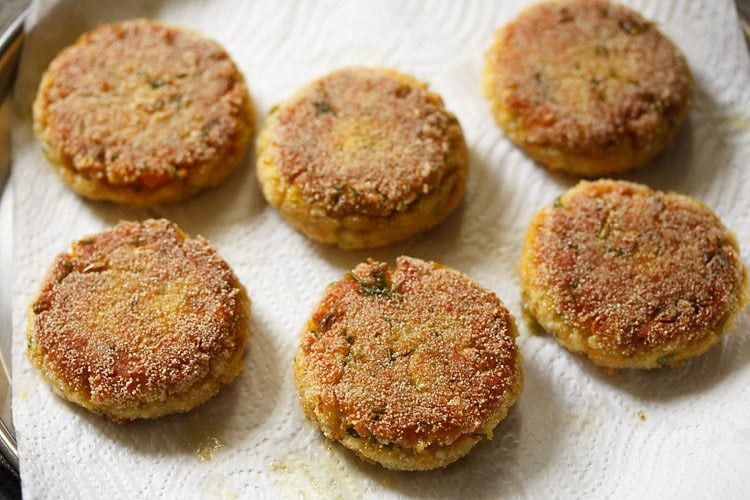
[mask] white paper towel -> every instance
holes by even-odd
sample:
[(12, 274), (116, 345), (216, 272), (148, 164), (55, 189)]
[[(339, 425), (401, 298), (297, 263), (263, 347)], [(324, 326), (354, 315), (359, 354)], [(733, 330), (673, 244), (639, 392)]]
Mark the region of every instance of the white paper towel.
[[(718, 347), (683, 368), (609, 376), (519, 321), (526, 384), (522, 397), (490, 441), (481, 442), (466, 458), (440, 471), (401, 474), (365, 464), (321, 435), (299, 410), (291, 368), (300, 330), (325, 285), (368, 256), (391, 262), (400, 254), (434, 260), (465, 272), (498, 294), (519, 319), (521, 315), (516, 268), (525, 227), (534, 213), (575, 182), (547, 172), (510, 144), (495, 125), (479, 88), (483, 57), (495, 29), (513, 18), (525, 2), (471, 1), (240, 1), (67, 1), (35, 5), (16, 88), (13, 179), (15, 205), (14, 404), (26, 498), (399, 497), (438, 496), (443, 497), (728, 498), (750, 493), (750, 365), (750, 313), (743, 313), (736, 331)], [(471, 171), (465, 200), (456, 212), (434, 230), (392, 248), (348, 253), (313, 243), (295, 232), (262, 200), (251, 159), (222, 186), (179, 204), (151, 209), (137, 209), (84, 201), (66, 188), (44, 158), (31, 133), (30, 107), (41, 73), (54, 54), (97, 23), (130, 17), (151, 17), (191, 27), (222, 43), (244, 72), (260, 115), (301, 85), (333, 69), (349, 64), (390, 66), (429, 82), (461, 120), (471, 152)], [(213, 400), (191, 413), (124, 425), (112, 424), (56, 397), (25, 360), (25, 310), (53, 258), (73, 240), (126, 219), (141, 219), (152, 216), (168, 217), (190, 233), (207, 236), (234, 269), (252, 297), (253, 330), (244, 373)], [(750, 64), (731, 1), (634, 0), (627, 2), (655, 21), (685, 51), (697, 83), (695, 105), (677, 143), (651, 165), (626, 177), (660, 189), (674, 190), (704, 199), (738, 235), (746, 261), (750, 246), (750, 97)]]

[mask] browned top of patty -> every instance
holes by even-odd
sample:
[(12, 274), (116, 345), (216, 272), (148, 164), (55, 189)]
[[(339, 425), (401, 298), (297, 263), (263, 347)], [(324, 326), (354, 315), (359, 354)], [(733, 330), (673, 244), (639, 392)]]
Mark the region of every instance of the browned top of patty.
[(600, 181), (591, 183), (583, 182), (559, 198), (554, 205), (543, 209), (532, 223), (532, 237), (526, 244), (531, 245), (534, 287), (551, 295), (564, 319), (574, 326), (591, 332), (606, 347), (626, 355), (673, 342), (697, 340), (722, 327), (724, 323), (744, 302), (747, 277), (734, 237), (705, 205), (686, 196), (650, 190), (645, 186), (623, 181)]
[(57, 257), (32, 307), (32, 323), (29, 333), (29, 348), (40, 367), (74, 391), (90, 395), (92, 402), (105, 401), (109, 404), (128, 405), (155, 400), (184, 391), (208, 376), (212, 362), (242, 348), (246, 333), (236, 327), (241, 313), (240, 284), (228, 265), (202, 237), (192, 239), (167, 220), (148, 220), (142, 223), (121, 222), (113, 228), (74, 243), (70, 251)]
[(692, 80), (686, 61), (674, 44), (637, 13), (621, 5), (602, 0), (563, 0), (543, 3), (528, 8), (496, 34), (496, 45), (488, 52), (488, 71), (494, 71), (497, 97), (503, 99), (508, 110), (525, 130), (528, 142), (553, 145), (566, 151), (577, 152), (605, 147), (640, 146), (648, 142), (661, 129), (680, 119), (689, 105), (692, 93)]
[(441, 98), (411, 77), (389, 70), (356, 67), (338, 70), (304, 87), (274, 111), (278, 119), (274, 136), (280, 174), (301, 191), (309, 203), (323, 207), (329, 215), (344, 215), (355, 213), (386, 217), (396, 211), (402, 211), (418, 198), (433, 191), (446, 178), (459, 168), (455, 163), (456, 149), (464, 147), (462, 131), (455, 117), (445, 109)]
[(504, 404), (504, 398), (518, 381), (519, 360), (515, 343), (516, 330), (509, 313), (494, 294), (482, 288), (464, 275), (435, 263), (399, 256), (395, 272), (385, 264), (369, 260), (329, 287), (310, 320), (301, 345), (301, 352), (305, 357), (306, 383), (322, 385), (321, 405), (341, 420), (341, 426), (352, 435), (373, 438), (383, 444), (393, 443), (411, 448), (433, 444), (449, 444), (466, 433), (480, 432)]
[(187, 180), (192, 172), (234, 154), (249, 123), (249, 99), (243, 78), (226, 52), (217, 44), (190, 31), (148, 20), (133, 20), (103, 25), (82, 36), (53, 60), (42, 81), (35, 105), (36, 130), (41, 139), (63, 159), (65, 166), (90, 179), (99, 180), (113, 186), (131, 186), (136, 188), (155, 189), (169, 183)]

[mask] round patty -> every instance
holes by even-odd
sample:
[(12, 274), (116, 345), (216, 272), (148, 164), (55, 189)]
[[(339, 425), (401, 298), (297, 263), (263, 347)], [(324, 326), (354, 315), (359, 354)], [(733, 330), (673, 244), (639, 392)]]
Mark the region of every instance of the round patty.
[(625, 171), (645, 164), (669, 144), (687, 117), (692, 99), (693, 81), (685, 59), (676, 46), (656, 29), (655, 25), (626, 7), (603, 0), (560, 0), (538, 4), (524, 10), (517, 18), (496, 33), (494, 43), (487, 53), (484, 74), (484, 91), (490, 102), (495, 119), (509, 138), (536, 160), (550, 168), (578, 176), (593, 177)]
[(222, 47), (188, 30), (148, 20), (133, 20), (100, 26), (84, 35), (54, 58), (43, 77), (33, 107), (35, 133), (50, 161), (56, 165), (65, 182), (84, 197), (135, 205), (144, 205), (175, 201), (191, 195), (204, 188), (217, 185), (237, 167), (245, 154), (255, 124), (251, 103), (243, 77)]
[(506, 415), (523, 387), (520, 357), (515, 343), (516, 329), (513, 318), (497, 297), (460, 273), (437, 264), (400, 256), (395, 270), (372, 260), (361, 264), (339, 281), (329, 286), (305, 327), (295, 363), (295, 375), (303, 409), (329, 439), (340, 442), (368, 462), (378, 462), (386, 468), (408, 470), (427, 470), (448, 465), (464, 455), (484, 436), (491, 438), (493, 429)]
[(29, 361), (39, 369), (59, 395), (94, 412), (119, 421), (154, 417), (190, 410), (206, 401), (241, 372), (246, 340), (249, 336), (249, 301), (244, 289), (228, 265), (202, 237), (190, 238), (175, 225), (165, 220), (148, 220), (142, 223), (121, 222), (113, 228), (73, 243), (70, 251), (57, 257), (31, 306), (27, 332)]
[(444, 108), (442, 99), (417, 80), (389, 69), (356, 67), (340, 69), (305, 86), (271, 112), (259, 137), (257, 151), (257, 172), (265, 196), (290, 224), (308, 237), (347, 249), (381, 246), (403, 240), (440, 222), (457, 206), (463, 194), (468, 170), (468, 155), (461, 128), (456, 118)]
[(528, 231), (521, 259), (521, 279), (524, 305), (540, 324), (570, 350), (587, 354), (595, 364), (610, 368), (653, 368), (679, 365), (684, 361), (700, 354), (719, 341), (728, 330), (747, 301), (747, 272), (740, 260), (739, 248), (734, 236), (704, 204), (687, 196), (656, 191), (631, 182), (602, 180), (595, 182), (582, 182), (536, 215)]

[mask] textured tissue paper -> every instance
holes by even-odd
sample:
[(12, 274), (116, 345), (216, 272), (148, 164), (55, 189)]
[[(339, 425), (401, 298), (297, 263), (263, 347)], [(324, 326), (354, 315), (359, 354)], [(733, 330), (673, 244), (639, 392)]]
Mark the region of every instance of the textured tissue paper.
[[(439, 497), (736, 498), (750, 493), (750, 351), (748, 310), (740, 317), (736, 330), (717, 347), (682, 368), (608, 375), (522, 321), (517, 272), (522, 237), (533, 213), (575, 183), (573, 179), (549, 173), (512, 146), (495, 125), (480, 87), (483, 57), (496, 28), (511, 20), (527, 2), (473, 1), (171, 1), (71, 1), (34, 3), (16, 87), (13, 151), (15, 290), (14, 314), (13, 397), (25, 498), (72, 498)], [(425, 234), (390, 248), (348, 253), (313, 243), (290, 228), (262, 199), (251, 157), (224, 185), (172, 206), (138, 209), (85, 201), (65, 187), (33, 139), (30, 107), (42, 72), (56, 52), (99, 23), (133, 17), (154, 18), (190, 27), (223, 44), (245, 74), (259, 117), (305, 82), (343, 65), (386, 65), (417, 76), (442, 95), (463, 126), (471, 153), (471, 172), (464, 201), (446, 221)], [(351, 453), (330, 442), (302, 415), (293, 381), (292, 364), (301, 327), (326, 285), (369, 256), (392, 263), (401, 254), (437, 261), (466, 273), (498, 294), (519, 321), (519, 344), (524, 357), (525, 389), (509, 416), (497, 427), (494, 440), (481, 442), (467, 457), (442, 470), (418, 473), (394, 472), (362, 463)], [(138, 220), (156, 216), (170, 218), (191, 234), (204, 234), (230, 263), (252, 297), (253, 330), (243, 374), (209, 403), (187, 414), (118, 426), (56, 397), (25, 359), (25, 311), (54, 256), (76, 239), (112, 225), (121, 219)], [(626, 2), (654, 21), (685, 52), (697, 84), (694, 107), (675, 144), (648, 167), (624, 177), (656, 188), (689, 194), (705, 201), (738, 236), (746, 263), (750, 250), (750, 114), (750, 62), (732, 1), (634, 0)]]

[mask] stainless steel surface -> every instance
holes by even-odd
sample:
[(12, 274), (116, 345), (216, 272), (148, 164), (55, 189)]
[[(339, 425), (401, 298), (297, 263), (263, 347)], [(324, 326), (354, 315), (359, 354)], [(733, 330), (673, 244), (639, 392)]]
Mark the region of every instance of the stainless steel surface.
[(19, 471), (19, 459), (16, 440), (10, 431), (0, 419), (0, 450), (3, 456), (14, 470), (17, 472)]
[[(10, 359), (12, 334), (11, 309), (10, 305), (12, 301), (11, 282), (3, 280), (0, 286), (0, 433), (0, 453), (13, 468), (18, 471), (18, 455), (11, 409), (11, 392)], [(12, 194), (7, 187), (3, 191), (0, 200), (0, 268), (5, 269), (12, 269)], [(2, 153), (6, 155), (9, 144), (10, 99), (6, 98), (0, 110), (0, 136)]]
[[(7, 11), (3, 10), (1, 15), (2, 23), (0, 26), (1, 33), (0, 38), (0, 97), (5, 97), (9, 90), (13, 81), (23, 39), (23, 24), (27, 11), (23, 9), (25, 2), (19, 2), (9, 2), (7, 5), (14, 8)], [(17, 13), (18, 8), (23, 8)]]
[(750, 49), (750, 0), (737, 0), (736, 4), (739, 16), (740, 23), (747, 43)]
[[(0, 253), (0, 267), (7, 270), (12, 269), (12, 197), (6, 183), (10, 166), (11, 89), (23, 39), (23, 27), (28, 1), (11, 0), (3, 5), (0, 15), (0, 98), (0, 177)], [(11, 392), (10, 359), (12, 339), (11, 304), (11, 280), (3, 279), (0, 283), (0, 453), (15, 471), (19, 471), (19, 462), (11, 409)], [(13, 273), (5, 273), (6, 277)]]

